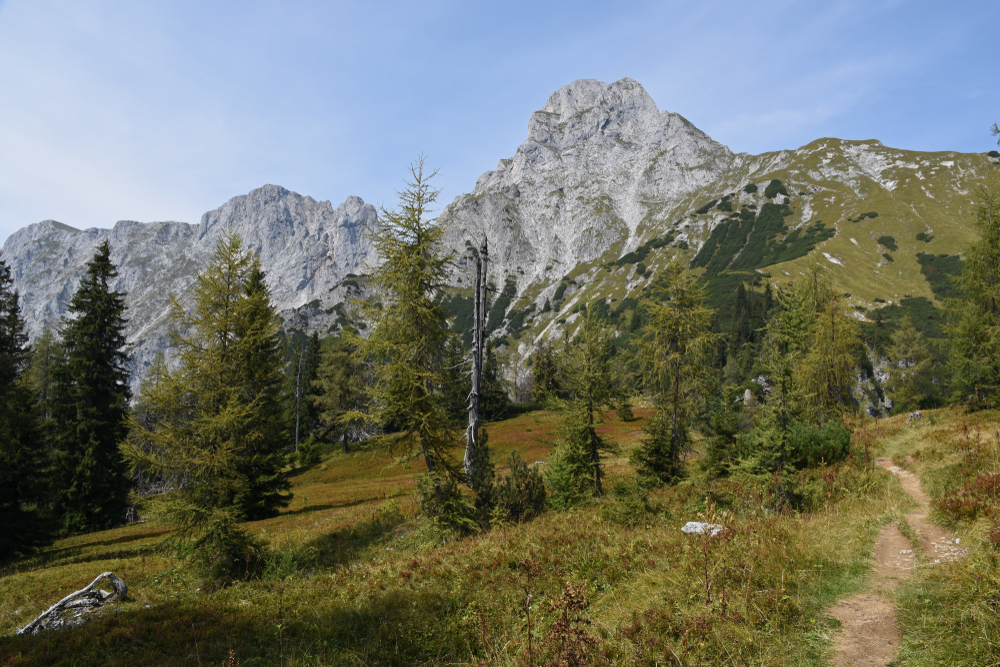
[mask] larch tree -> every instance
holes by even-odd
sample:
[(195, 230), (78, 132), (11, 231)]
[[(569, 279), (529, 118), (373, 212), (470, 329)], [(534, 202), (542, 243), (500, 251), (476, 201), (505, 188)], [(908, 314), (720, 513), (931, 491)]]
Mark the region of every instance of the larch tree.
[(800, 372), (802, 387), (808, 398), (809, 419), (819, 425), (829, 420), (838, 418), (853, 406), (852, 390), (857, 374), (858, 363), (857, 359), (860, 342), (856, 321), (847, 315), (843, 298), (825, 281), (816, 301), (816, 312), (809, 349), (802, 361)]
[(977, 189), (978, 203), (975, 226), (980, 238), (968, 247), (962, 273), (956, 282), (966, 298), (949, 303), (949, 323), (947, 330), (951, 350), (950, 360), (956, 397), (976, 408), (1000, 406), (1000, 177), (992, 170), (987, 173), (986, 181)]
[(162, 512), (179, 527), (179, 542), (190, 548), (210, 578), (220, 580), (232, 577), (241, 564), (257, 552), (252, 539), (238, 526), (238, 522), (272, 516), (290, 502), (289, 485), (282, 471), (286, 460), (283, 432), (281, 358), (277, 316), (257, 257), (243, 246), (240, 236), (230, 230), (218, 243), (209, 267), (197, 276), (190, 305), (171, 298), (172, 342), (176, 346), (178, 366), (173, 369), (164, 366), (144, 381), (140, 398), (143, 420), (130, 416), (131, 437), (123, 447), (133, 469), (176, 484), (162, 503)]
[(651, 290), (651, 297), (645, 300), (646, 320), (636, 341), (636, 357), (643, 372), (647, 390), (651, 393), (657, 412), (646, 427), (641, 446), (634, 451), (633, 459), (640, 475), (657, 484), (671, 483), (682, 477), (684, 456), (690, 445), (689, 427), (692, 420), (706, 403), (711, 366), (711, 355), (718, 337), (711, 332), (713, 311), (705, 305), (704, 289), (697, 284), (697, 277), (673, 261), (658, 277)]
[(368, 403), (367, 380), (367, 367), (360, 351), (363, 341), (352, 329), (347, 328), (334, 340), (324, 345), (320, 357), (315, 379), (312, 384), (318, 418), (325, 425), (327, 437), (332, 436), (341, 438), (343, 453), (349, 453), (351, 441), (360, 439), (363, 430)]
[(887, 388), (893, 401), (893, 411), (898, 412), (915, 410), (921, 408), (934, 392), (934, 361), (932, 353), (925, 339), (914, 326), (910, 318), (905, 318), (899, 328), (892, 335), (888, 352), (889, 364), (889, 377)]
[(110, 258), (110, 245), (106, 239), (98, 248), (68, 307), (70, 317), (64, 320), (62, 331), (63, 356), (53, 372), (52, 395), (52, 434), (58, 469), (58, 496), (55, 509), (65, 533), (105, 529), (124, 523), (130, 485), (127, 467), (118, 448), (127, 435), (125, 421), (131, 396), (126, 348), (125, 293), (114, 290), (110, 286), (119, 273)]
[(49, 525), (45, 515), (45, 484), (49, 469), (45, 448), (39, 446), (37, 423), (32, 392), (24, 376), (31, 353), (20, 308), (18, 291), (12, 289), (11, 270), (0, 257), (0, 527), (0, 562), (29, 551), (50, 541)]
[(370, 285), (375, 298), (365, 304), (364, 312), (373, 325), (371, 334), (363, 346), (363, 355), (373, 361), (375, 380), (370, 390), (373, 416), (378, 423), (395, 431), (390, 440), (403, 449), (420, 454), (427, 467), (428, 475), (421, 487), (422, 506), (429, 516), (446, 524), (458, 516), (458, 484), (467, 481), (449, 451), (460, 441), (456, 424), (461, 415), (449, 414), (449, 393), (445, 384), (448, 378), (449, 342), (454, 335), (450, 330), (448, 314), (441, 301), (452, 256), (443, 245), (443, 231), (429, 215), (439, 193), (428, 183), (434, 174), (426, 174), (422, 156), (410, 168), (411, 179), (400, 192), (398, 208), (380, 210), (380, 227), (371, 234), (372, 245), (384, 263), (371, 269)]

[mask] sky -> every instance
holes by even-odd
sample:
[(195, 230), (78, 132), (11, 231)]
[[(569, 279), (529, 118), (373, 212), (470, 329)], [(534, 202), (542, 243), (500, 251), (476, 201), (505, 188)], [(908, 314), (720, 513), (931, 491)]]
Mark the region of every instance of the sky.
[(642, 83), (661, 111), (677, 112), (733, 151), (754, 153), (795, 148), (821, 137), (879, 140), (890, 146), (911, 150), (980, 152), (998, 148), (988, 128), (1000, 119), (1000, 38), (1000, 3), (888, 0), (754, 3), (717, 1), (589, 2), (426, 0), (422, 2), (194, 1), (0, 0), (0, 241), (26, 225), (50, 218), (78, 228), (110, 227), (118, 220), (198, 222), (203, 213), (269, 182), (337, 205), (352, 195), (392, 208), (411, 162), (421, 153), (436, 170), (441, 206), (474, 187), (477, 177), (511, 155), (526, 138), (528, 119), (558, 88), (583, 77), (609, 82), (628, 76)]

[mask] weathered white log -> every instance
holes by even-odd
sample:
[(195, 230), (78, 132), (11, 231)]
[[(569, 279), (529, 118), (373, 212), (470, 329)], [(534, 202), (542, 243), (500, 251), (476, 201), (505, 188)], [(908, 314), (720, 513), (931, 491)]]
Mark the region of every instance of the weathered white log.
[[(127, 599), (128, 589), (126, 583), (120, 578), (111, 572), (104, 572), (86, 587), (63, 598), (37, 617), (30, 623), (17, 631), (17, 634), (34, 634), (46, 619), (67, 609), (99, 606), (113, 599), (122, 600)], [(114, 590), (113, 594), (102, 590), (94, 590), (96, 585), (103, 579), (107, 579)], [(78, 599), (88, 594), (95, 599), (92, 602)]]

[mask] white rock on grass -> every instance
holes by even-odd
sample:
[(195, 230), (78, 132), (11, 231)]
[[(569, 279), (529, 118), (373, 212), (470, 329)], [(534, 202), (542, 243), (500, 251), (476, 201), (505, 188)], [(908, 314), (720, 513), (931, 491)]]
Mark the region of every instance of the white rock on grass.
[(710, 536), (715, 536), (726, 529), (723, 525), (691, 521), (681, 528), (681, 531), (687, 534), (697, 534), (701, 535), (706, 534)]

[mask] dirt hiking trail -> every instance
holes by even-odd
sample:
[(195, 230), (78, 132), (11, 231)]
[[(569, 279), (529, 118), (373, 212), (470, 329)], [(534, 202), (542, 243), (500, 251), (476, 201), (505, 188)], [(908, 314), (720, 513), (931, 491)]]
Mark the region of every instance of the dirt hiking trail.
[[(911, 543), (894, 523), (886, 526), (877, 539), (875, 549), (875, 572), (877, 576), (872, 590), (854, 596), (839, 603), (831, 609), (830, 614), (841, 622), (843, 633), (837, 637), (834, 647), (836, 653), (832, 663), (836, 667), (886, 666), (890, 664), (899, 648), (901, 636), (894, 606), (888, 596), (895, 587), (910, 576), (917, 563)], [(875, 463), (898, 477), (903, 487), (920, 506), (906, 516), (906, 520), (919, 538), (923, 554), (929, 563), (939, 563), (961, 557), (965, 553), (957, 540), (952, 540), (944, 529), (928, 521), (929, 498), (922, 488), (916, 475), (894, 465), (891, 459), (881, 457)]]

